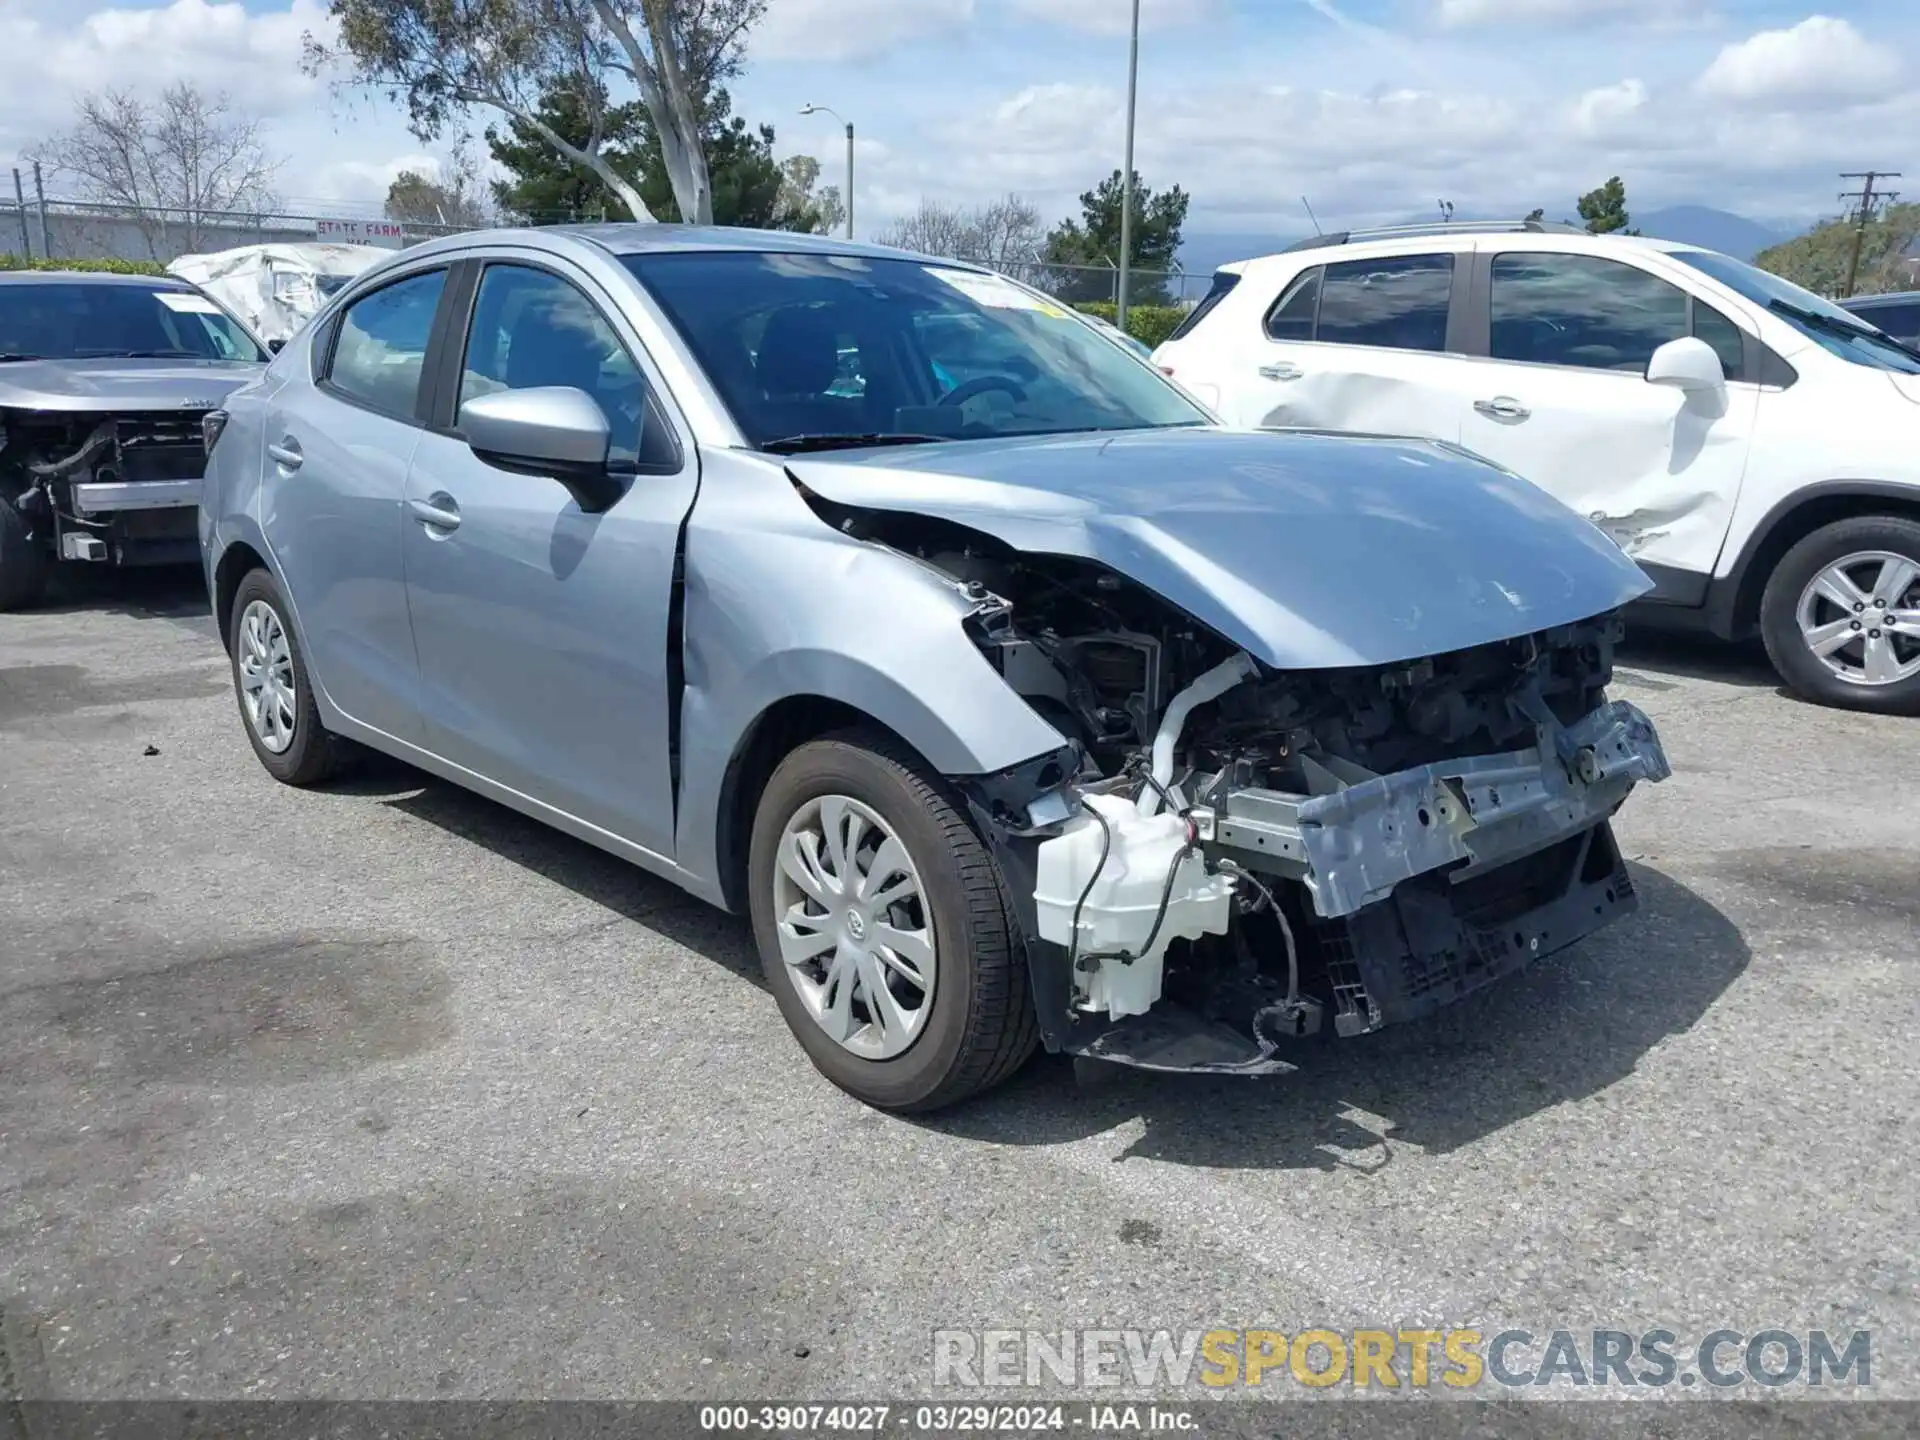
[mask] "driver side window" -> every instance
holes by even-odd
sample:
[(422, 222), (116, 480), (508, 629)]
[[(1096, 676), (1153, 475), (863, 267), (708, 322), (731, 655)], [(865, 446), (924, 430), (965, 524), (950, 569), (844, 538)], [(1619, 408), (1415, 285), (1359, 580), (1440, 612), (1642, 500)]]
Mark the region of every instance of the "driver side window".
[(1493, 359), (1601, 370), (1643, 371), (1654, 350), (1669, 341), (1690, 334), (1688, 297), (1682, 290), (1634, 266), (1597, 256), (1540, 252), (1499, 254), (1492, 261), (1490, 333), (1490, 353)]
[(640, 367), (592, 301), (573, 284), (547, 271), (514, 264), (488, 264), (477, 289), (462, 367), (459, 403), (503, 390), (551, 387), (578, 388), (593, 397), (607, 418), (610, 432), (609, 464), (620, 470), (657, 474), (679, 469), (678, 448), (666, 420), (655, 405)]

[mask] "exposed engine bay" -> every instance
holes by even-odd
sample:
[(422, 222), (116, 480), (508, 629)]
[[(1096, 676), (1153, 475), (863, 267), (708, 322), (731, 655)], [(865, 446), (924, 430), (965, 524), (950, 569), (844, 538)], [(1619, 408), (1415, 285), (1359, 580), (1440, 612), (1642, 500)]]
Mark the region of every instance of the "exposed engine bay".
[(190, 563), (197, 559), (196, 508), (206, 457), (202, 410), (174, 410), (118, 414), (0, 409), (0, 497), (19, 513), (38, 552), (54, 557), (124, 565)]
[(1010, 685), (1070, 741), (1073, 763), (999, 779), (976, 798), (1027, 931), (1042, 1029), (1050, 1047), (1157, 1069), (1258, 1073), (1287, 1068), (1285, 1043), (1327, 1029), (1350, 1036), (1422, 1015), (1599, 929), (1636, 903), (1608, 821), (1635, 783), (1666, 779), (1669, 766), (1650, 721), (1632, 705), (1605, 699), (1622, 622), (1613, 614), (1468, 649), (1367, 668), (1277, 671), (1251, 658), (1153, 593), (1091, 560), (1021, 553), (944, 520), (840, 509), (839, 527), (915, 555), (965, 589), (973, 639)]

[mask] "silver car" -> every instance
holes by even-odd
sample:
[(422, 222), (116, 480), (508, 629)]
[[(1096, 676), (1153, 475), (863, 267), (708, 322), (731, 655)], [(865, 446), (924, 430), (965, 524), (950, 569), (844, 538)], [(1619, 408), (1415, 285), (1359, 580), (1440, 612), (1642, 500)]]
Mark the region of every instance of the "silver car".
[(193, 286), (173, 278), (59, 271), (0, 272), (0, 611), (26, 607), (40, 598), (57, 564), (68, 561), (117, 566), (194, 563), (197, 556), (195, 518), (205, 459), (202, 418), (233, 390), (259, 376), (269, 353), (239, 320)]
[(931, 1110), (1006, 1078), (1037, 1046), (1161, 1070), (1265, 1074), (1315, 1031), (1351, 1035), (1417, 1016), (1598, 929), (1635, 903), (1607, 821), (1637, 782), (1664, 779), (1668, 764), (1645, 716), (1606, 697), (1619, 607), (1650, 587), (1602, 534), (1521, 479), (1445, 445), (1387, 439), (1224, 431), (1158, 371), (1044, 295), (970, 266), (806, 236), (651, 225), (465, 234), (404, 251), (354, 282), (215, 418), (199, 527), (247, 739), (269, 773), (292, 785), (320, 783), (369, 746), (540, 819), (750, 918), (773, 996), (820, 1072), (873, 1106)]

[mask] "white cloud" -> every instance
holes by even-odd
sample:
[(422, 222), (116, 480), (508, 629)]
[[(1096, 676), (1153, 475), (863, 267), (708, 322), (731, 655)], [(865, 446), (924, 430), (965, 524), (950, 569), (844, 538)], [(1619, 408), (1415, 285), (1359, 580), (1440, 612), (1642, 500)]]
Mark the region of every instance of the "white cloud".
[(1579, 97), (1573, 108), (1573, 122), (1576, 129), (1584, 135), (1595, 136), (1616, 129), (1624, 122), (1629, 122), (1646, 108), (1649, 97), (1647, 88), (1640, 80), (1629, 78), (1616, 84), (1589, 90)]
[(1439, 24), (1450, 29), (1514, 23), (1567, 25), (1621, 19), (1684, 21), (1698, 16), (1701, 8), (1697, 0), (1437, 0), (1434, 15)]
[[(1090, 34), (1123, 37), (1130, 32), (1131, 8), (1124, 0), (1009, 0), (1010, 7), (1016, 14)], [(1142, 33), (1204, 23), (1218, 14), (1217, 0), (1142, 0), (1139, 13)]]
[(1848, 21), (1817, 14), (1788, 29), (1764, 31), (1723, 48), (1699, 78), (1698, 89), (1710, 98), (1768, 108), (1855, 104), (1887, 96), (1899, 86), (1902, 67), (1897, 53), (1868, 41)]
[(907, 43), (960, 30), (974, 20), (976, 0), (771, 0), (764, 18), (749, 38), (750, 58), (759, 63), (867, 59), (880, 56)]
[(76, 92), (119, 87), (149, 94), (175, 81), (195, 81), (211, 91), (225, 91), (252, 113), (283, 114), (311, 104), (318, 84), (298, 71), (303, 32), (328, 33), (331, 28), (322, 0), (292, 0), (287, 9), (255, 15), (235, 0), (176, 0), (154, 8), (100, 8), (68, 27), (24, 17), (0, 23), (0, 122), (59, 124)]

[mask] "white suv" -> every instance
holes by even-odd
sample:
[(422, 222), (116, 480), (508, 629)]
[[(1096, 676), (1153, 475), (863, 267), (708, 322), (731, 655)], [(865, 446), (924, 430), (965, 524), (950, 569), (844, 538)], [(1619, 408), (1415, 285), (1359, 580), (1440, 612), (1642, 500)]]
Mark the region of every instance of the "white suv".
[(1634, 614), (1644, 623), (1701, 628), (1728, 640), (1761, 633), (1777, 670), (1796, 691), (1825, 703), (1886, 712), (1920, 713), (1920, 356), (1815, 295), (1729, 256), (1688, 246), (1524, 222), (1323, 235), (1281, 253), (1223, 267), (1206, 298), (1155, 355), (1156, 362), (1232, 424), (1419, 435), (1458, 444), (1532, 481), (1590, 519), (1640, 564), (1656, 586)]

